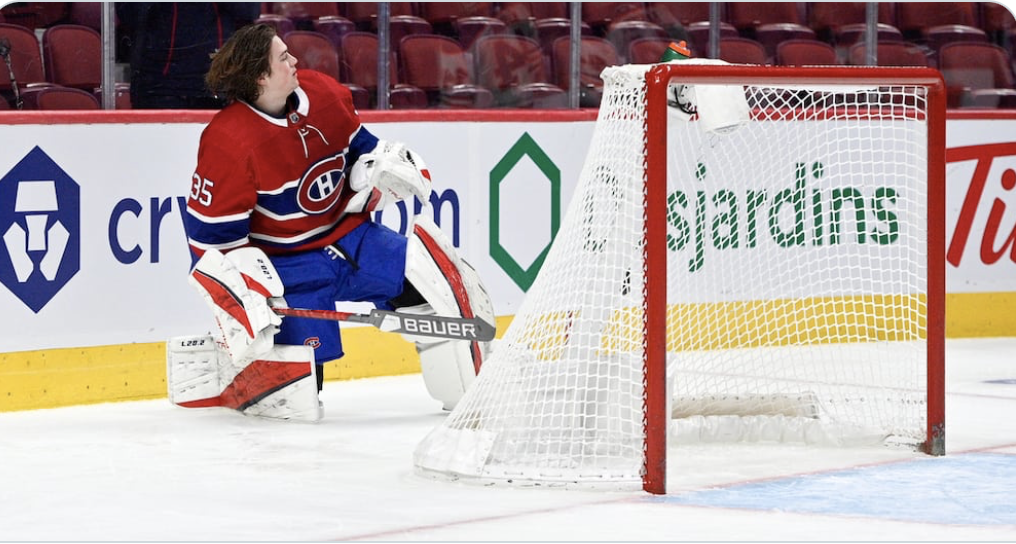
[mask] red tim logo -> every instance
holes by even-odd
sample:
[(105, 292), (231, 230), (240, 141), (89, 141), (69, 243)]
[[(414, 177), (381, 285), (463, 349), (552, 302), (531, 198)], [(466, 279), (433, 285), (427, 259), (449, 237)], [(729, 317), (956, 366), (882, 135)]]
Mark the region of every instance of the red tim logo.
[(317, 337), (310, 337), (304, 340), (304, 345), (314, 348), (312, 349), (317, 349), (321, 344), (321, 340)]
[[(997, 157), (1012, 156), (1016, 155), (1016, 143), (1003, 143), (952, 148), (946, 151), (946, 163), (976, 160), (976, 166), (960, 211), (959, 217), (947, 250), (946, 259), (952, 265), (958, 267), (970, 237), (974, 220), (988, 184), (997, 184), (1002, 190), (1014, 195), (1013, 191), (1016, 186), (1016, 170), (1007, 167), (998, 179), (988, 179), (993, 160)], [(1008, 235), (1000, 232), (1007, 209), (1006, 201), (996, 197), (991, 204), (980, 242), (980, 260), (987, 265), (995, 264), (1008, 253), (1009, 260), (1016, 264), (1016, 225)], [(999, 243), (1000, 236), (1005, 236), (1004, 240)]]
[(301, 209), (308, 214), (317, 215), (328, 211), (338, 202), (345, 184), (345, 157), (342, 153), (338, 155), (324, 159), (311, 166), (301, 179), (298, 187), (297, 202)]

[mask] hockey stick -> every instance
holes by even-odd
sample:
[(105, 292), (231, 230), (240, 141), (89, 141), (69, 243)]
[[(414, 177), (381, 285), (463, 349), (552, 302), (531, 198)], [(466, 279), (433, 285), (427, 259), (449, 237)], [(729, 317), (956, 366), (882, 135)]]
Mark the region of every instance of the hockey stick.
[(372, 325), (383, 331), (419, 336), (486, 342), (495, 338), (496, 326), (478, 318), (466, 318), (430, 315), (418, 315), (375, 309), (368, 314), (360, 314), (347, 312), (281, 307), (273, 307), (274, 312), (281, 316), (362, 323)]

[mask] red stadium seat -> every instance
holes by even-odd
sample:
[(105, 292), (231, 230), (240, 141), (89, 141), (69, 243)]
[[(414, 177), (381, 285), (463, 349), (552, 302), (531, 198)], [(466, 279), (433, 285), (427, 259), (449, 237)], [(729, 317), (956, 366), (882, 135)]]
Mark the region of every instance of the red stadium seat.
[(313, 69), (330, 76), (340, 82), (339, 58), (338, 51), (330, 40), (323, 34), (313, 31), (296, 30), (287, 34), (284, 39), (289, 49), (290, 53), (296, 57), (299, 68)]
[[(864, 44), (866, 39), (867, 23), (856, 23), (839, 26), (834, 36), (834, 43), (841, 63), (848, 63), (849, 52), (852, 47), (858, 44)], [(876, 27), (877, 37), (877, 43), (898, 43), (904, 41), (902, 32), (894, 26), (884, 23), (878, 23)]]
[(26, 89), (23, 95), (25, 110), (97, 110), (101, 109), (100, 103), (92, 93), (79, 89), (54, 85)]
[[(114, 84), (114, 108), (118, 110), (127, 110), (132, 109), (132, 105), (130, 93), (130, 82), (118, 82)], [(103, 90), (101, 87), (94, 90), (94, 95), (101, 105), (103, 102)]]
[[(844, 26), (860, 24), (864, 25), (867, 20), (867, 2), (812, 2), (809, 9), (808, 24), (816, 33), (818, 39), (832, 43), (836, 43), (835, 38)], [(895, 22), (892, 2), (879, 2), (878, 7), (878, 23), (891, 25)]]
[(647, 37), (664, 38), (669, 37), (666, 31), (660, 26), (652, 22), (635, 20), (621, 21), (609, 26), (606, 33), (606, 38), (610, 41), (621, 56), (621, 62), (624, 63), (630, 62), (627, 56), (629, 43), (635, 39)]
[(630, 63), (637, 64), (651, 64), (659, 62), (661, 57), (673, 40), (669, 38), (661, 38), (647, 37), (633, 40), (628, 45), (627, 57)]
[(977, 26), (976, 2), (896, 2), (896, 26), (901, 30), (906, 40), (919, 40), (924, 39), (926, 30), (932, 27), (941, 25), (954, 24), (970, 26)]
[(1009, 32), (1016, 28), (1016, 18), (1006, 5), (994, 2), (981, 2), (981, 28), (988, 34), (990, 39), (995, 43), (1002, 43), (1008, 36)]
[(420, 7), (420, 16), (427, 20), (433, 27), (436, 33), (447, 36), (455, 36), (455, 22), (459, 19), (467, 17), (494, 17), (494, 3), (488, 2), (421, 2)]
[(47, 80), (58, 85), (77, 88), (91, 92), (102, 83), (102, 43), (100, 34), (92, 28), (80, 25), (63, 24), (49, 27), (43, 34), (42, 41), (44, 62)]
[(486, 108), (494, 106), (494, 96), (489, 90), (477, 85), (473, 84), (470, 65), (466, 53), (457, 41), (447, 36), (418, 34), (404, 37), (399, 45), (399, 60), (404, 78), (404, 82), (419, 88), (428, 94), (428, 104), (435, 107), (458, 108)]
[(569, 7), (567, 2), (502, 2), (495, 16), (505, 22), (513, 32), (531, 37), (535, 34), (534, 25), (537, 20), (549, 18), (569, 18)]
[(389, 18), (389, 42), (392, 50), (395, 50), (403, 37), (414, 34), (433, 34), (433, 28), (431, 24), (423, 18), (412, 15), (396, 15)]
[(741, 64), (766, 64), (767, 57), (764, 47), (758, 42), (754, 40), (743, 38), (725, 38), (720, 40), (720, 54), (719, 58), (730, 63)]
[(540, 45), (534, 39), (515, 35), (491, 35), (479, 38), (474, 44), (473, 55), (477, 84), (491, 90), (498, 105), (508, 107), (562, 108), (567, 107), (567, 94), (560, 87), (550, 84)]
[(782, 2), (731, 2), (726, 4), (727, 10), (727, 19), (744, 37), (754, 37), (754, 29), (760, 25), (778, 23), (786, 23), (805, 24), (798, 3)]
[(70, 2), (69, 5), (68, 23), (81, 25), (89, 27), (97, 31), (101, 31), (102, 2)]
[[(570, 36), (571, 27), (571, 23), (570, 19), (564, 18), (545, 18), (536, 20), (535, 25), (536, 36), (541, 45), (545, 55), (552, 56), (553, 52), (553, 44), (558, 38)], [(580, 22), (580, 31), (583, 36), (593, 36), (592, 28), (588, 23)]]
[[(710, 20), (710, 2), (649, 2), (646, 9), (650, 21), (654, 22), (665, 28), (676, 23), (686, 27), (692, 23)], [(723, 20), (724, 13), (723, 4), (721, 4), (721, 20)]]
[(988, 34), (983, 30), (977, 27), (962, 25), (954, 25), (950, 24), (930, 27), (925, 30), (926, 45), (931, 52), (936, 55), (943, 45), (954, 42), (978, 42), (989, 43)]
[(583, 2), (581, 6), (582, 14), (582, 21), (590, 25), (595, 35), (600, 36), (606, 36), (607, 29), (612, 25), (622, 21), (629, 21), (633, 20), (648, 21), (649, 17), (643, 2)]
[(275, 28), (277, 35), (284, 39), (286, 35), (296, 29), (294, 22), (286, 17), (281, 15), (273, 14), (262, 14), (253, 22), (255, 23), (266, 24)]
[(337, 47), (341, 44), (342, 38), (345, 34), (356, 30), (356, 26), (353, 22), (346, 18), (341, 16), (326, 16), (313, 20), (313, 30), (324, 35)]
[(479, 37), (490, 35), (507, 34), (508, 32), (507, 24), (501, 20), (496, 18), (483, 16), (470, 16), (456, 19), (453, 25), (455, 29), (455, 34), (463, 48), (468, 50)]
[(311, 30), (316, 19), (323, 17), (331, 17), (340, 16), (341, 14), (337, 3), (327, 2), (273, 2), (271, 13), (283, 16), (294, 22), (297, 28), (303, 30)]
[[(344, 4), (345, 10), (345, 16), (356, 24), (358, 30), (365, 31), (376, 31), (377, 25), (377, 9), (378, 3), (374, 2), (349, 2)], [(389, 16), (392, 17), (399, 15), (417, 15), (414, 10), (414, 2), (389, 2)]]
[[(708, 54), (708, 48), (711, 29), (711, 25), (709, 21), (702, 21), (689, 24), (686, 29), (689, 39), (688, 41), (694, 54), (705, 58)], [(729, 23), (720, 22), (718, 27), (720, 35), (720, 39), (727, 38), (735, 38), (739, 37), (739, 33), (735, 27)]]
[[(580, 107), (598, 107), (602, 96), (603, 84), (600, 74), (605, 67), (621, 64), (620, 56), (612, 44), (605, 39), (593, 36), (582, 36), (580, 46), (579, 88), (580, 96)], [(555, 84), (566, 90), (570, 90), (571, 44), (570, 36), (556, 39), (552, 46), (552, 54), (551, 59)]]
[[(0, 39), (7, 40), (10, 44), (9, 55), (16, 82), (21, 90), (31, 83), (40, 83), (45, 81), (43, 60), (40, 51), (39, 42), (34, 33), (23, 26), (17, 25), (0, 23)], [(13, 99), (13, 87), (6, 66), (2, 66), (3, 70), (0, 79), (0, 95), (8, 99)]]
[(774, 59), (776, 55), (776, 49), (779, 43), (787, 40), (798, 39), (816, 39), (816, 33), (808, 27), (797, 23), (769, 23), (759, 25), (755, 27), (755, 40), (762, 44), (766, 52), (767, 59)]
[(939, 52), (939, 67), (947, 86), (950, 107), (966, 107), (978, 105), (976, 98), (1007, 95), (1013, 90), (1014, 80), (1010, 56), (1005, 50), (994, 44), (975, 42), (953, 42), (942, 46)]
[(775, 59), (776, 65), (789, 66), (835, 65), (839, 64), (835, 48), (827, 43), (816, 39), (790, 39), (777, 44)]
[[(924, 67), (928, 66), (928, 59), (925, 50), (914, 44), (907, 42), (888, 42), (877, 44), (876, 57), (878, 66), (913, 66)], [(864, 43), (858, 43), (851, 47), (848, 54), (848, 63), (852, 65), (866, 65), (867, 50)]]
[[(376, 107), (378, 79), (377, 77), (378, 39), (374, 33), (356, 31), (348, 34), (343, 39), (340, 56), (341, 62), (340, 72), (342, 81), (365, 89), (369, 94), (370, 107)], [(396, 54), (390, 51), (388, 64), (389, 70), (389, 104), (392, 109), (406, 109), (427, 108), (427, 95), (420, 89), (410, 85), (398, 84)]]

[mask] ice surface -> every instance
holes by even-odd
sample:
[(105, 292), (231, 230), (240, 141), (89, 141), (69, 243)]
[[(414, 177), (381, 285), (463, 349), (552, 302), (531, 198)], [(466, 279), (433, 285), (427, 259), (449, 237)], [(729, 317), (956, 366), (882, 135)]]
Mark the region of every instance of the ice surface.
[(182, 409), (160, 400), (0, 414), (0, 541), (645, 541), (854, 541), (877, 540), (937, 541), (1016, 540), (1016, 338), (947, 341), (947, 457), (935, 458), (889, 448), (840, 449), (782, 445), (702, 445), (677, 447), (670, 461), (669, 494), (660, 498), (641, 493), (490, 487), (425, 479), (412, 472), (412, 449), (445, 415), (429, 397), (419, 375), (326, 383), (324, 393), (325, 419), (317, 424), (261, 421), (223, 409)]

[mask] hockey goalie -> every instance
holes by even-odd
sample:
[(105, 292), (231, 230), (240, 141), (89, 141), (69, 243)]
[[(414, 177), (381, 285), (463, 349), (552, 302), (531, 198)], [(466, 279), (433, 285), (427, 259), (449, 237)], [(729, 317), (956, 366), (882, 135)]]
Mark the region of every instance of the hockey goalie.
[[(406, 236), (370, 220), (369, 214), (397, 201), (429, 203), (431, 177), (420, 156), (402, 144), (378, 139), (361, 125), (348, 88), (316, 72), (296, 69), (297, 62), (271, 27), (256, 24), (236, 32), (215, 57), (205, 80), (229, 102), (202, 132), (185, 221), (188, 242), (197, 260), (189, 279), (212, 311), (222, 334), (174, 338), (168, 343), (168, 395), (173, 403), (189, 407), (224, 406), (255, 416), (315, 421), (321, 418), (322, 364), (345, 355), (337, 322), (280, 316), (281, 307), (333, 310), (337, 301), (367, 302), (402, 316), (452, 316), (494, 325), (493, 306), (475, 270), (461, 258), (445, 235), (426, 214), (418, 214)], [(454, 407), (481, 368), (490, 342), (416, 334), (403, 335), (417, 346), (426, 389), (446, 410)]]

